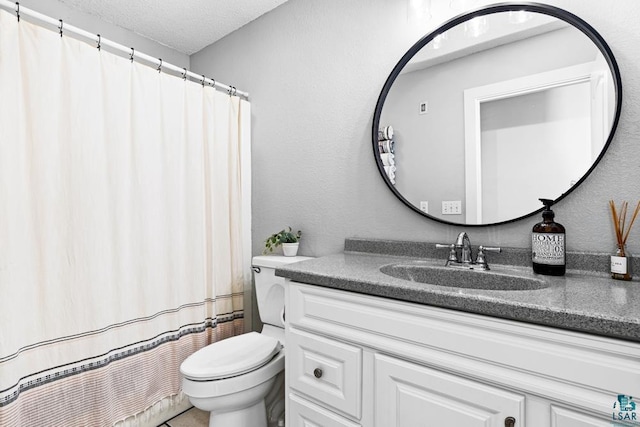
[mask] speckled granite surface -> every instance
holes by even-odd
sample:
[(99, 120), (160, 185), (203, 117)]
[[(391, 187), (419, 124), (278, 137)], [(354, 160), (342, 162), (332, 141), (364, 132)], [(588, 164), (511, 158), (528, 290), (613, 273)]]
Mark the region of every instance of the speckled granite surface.
[[(442, 266), (447, 254), (432, 248), (433, 244), (425, 243), (404, 251), (402, 242), (373, 241), (367, 244), (363, 241), (347, 240), (344, 253), (303, 261), (276, 270), (276, 275), (297, 281), (332, 288), (424, 304), (595, 334), (632, 341), (640, 342), (640, 282), (635, 279), (631, 282), (612, 280), (607, 273), (570, 269), (565, 276), (558, 277), (535, 275), (529, 267), (521, 266), (518, 262), (501, 263), (508, 251), (501, 254), (490, 254), (491, 272), (473, 272), (470, 274), (515, 276), (530, 280), (543, 280), (546, 287), (527, 290), (499, 290), (470, 288), (467, 282), (464, 287), (441, 286), (398, 278), (381, 272), (381, 268), (391, 272), (390, 264), (419, 262), (434, 266)], [(584, 262), (577, 253), (578, 265), (594, 265), (588, 259)], [(446, 274), (445, 279), (464, 280), (458, 276)], [(372, 249), (376, 245), (381, 248), (382, 255), (374, 253)], [(523, 257), (527, 251), (510, 255), (518, 259)], [(478, 276), (479, 282), (488, 280)], [(421, 252), (420, 245), (428, 252)], [(370, 249), (363, 251), (364, 246)]]
[[(433, 243), (350, 238), (345, 240), (345, 251), (402, 256), (421, 258), (429, 258), (446, 260), (447, 249), (436, 249)], [(610, 254), (567, 252), (567, 268), (578, 270), (591, 271), (604, 274), (610, 271)], [(531, 266), (531, 250), (521, 248), (503, 248), (502, 253), (487, 253), (489, 263), (508, 265)], [(640, 273), (640, 257), (631, 257), (632, 271)], [(477, 250), (476, 242), (472, 240), (474, 255)]]

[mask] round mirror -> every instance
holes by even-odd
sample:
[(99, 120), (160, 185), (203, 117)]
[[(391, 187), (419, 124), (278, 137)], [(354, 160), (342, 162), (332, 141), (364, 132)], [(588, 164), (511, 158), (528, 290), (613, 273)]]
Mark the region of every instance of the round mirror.
[(539, 197), (559, 201), (586, 178), (603, 155), (612, 138), (619, 119), (621, 103), (621, 77), (613, 55), (602, 37), (588, 24), (568, 12), (548, 5), (507, 3), (486, 7), (454, 18), (420, 40), (402, 57), (387, 79), (377, 103), (373, 123), (373, 149), (379, 170), (392, 192), (411, 209), (440, 222), (470, 225), (495, 225), (520, 219), (540, 211)]

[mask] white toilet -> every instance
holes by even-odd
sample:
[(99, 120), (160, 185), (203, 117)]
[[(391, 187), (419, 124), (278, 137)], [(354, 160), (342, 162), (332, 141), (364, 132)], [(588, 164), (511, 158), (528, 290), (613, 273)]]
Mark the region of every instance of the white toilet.
[(256, 294), (260, 316), (264, 325), (261, 333), (253, 332), (233, 337), (208, 345), (189, 356), (181, 365), (180, 370), (183, 376), (182, 385), (183, 391), (193, 405), (202, 410), (210, 412), (209, 427), (275, 427), (284, 425), (284, 397), (283, 393), (284, 381), (284, 279), (275, 276), (275, 269), (284, 265), (308, 259), (310, 257), (256, 256), (252, 261), (254, 272)]

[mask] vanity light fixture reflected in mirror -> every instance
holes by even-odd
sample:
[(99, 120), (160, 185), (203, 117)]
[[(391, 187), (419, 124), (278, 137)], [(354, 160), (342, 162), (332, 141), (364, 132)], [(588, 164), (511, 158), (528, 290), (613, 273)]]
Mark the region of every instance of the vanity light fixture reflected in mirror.
[[(451, 224), (492, 225), (518, 220), (540, 211), (539, 197), (560, 200), (583, 181), (603, 156), (617, 127), (621, 104), (621, 78), (613, 54), (601, 36), (583, 20), (559, 8), (533, 3), (504, 3), (487, 7), (453, 18), (415, 44), (400, 60), (385, 83), (375, 109), (372, 133), (374, 154), (380, 172), (391, 191), (411, 209), (437, 221)], [(392, 125), (394, 153), (381, 155), (378, 131)], [(451, 0), (451, 8), (455, 7), (466, 0)]]
[(407, 15), (407, 21), (410, 23), (417, 23), (419, 24), (424, 23), (431, 19), (432, 15), (431, 6), (431, 0), (408, 0)]

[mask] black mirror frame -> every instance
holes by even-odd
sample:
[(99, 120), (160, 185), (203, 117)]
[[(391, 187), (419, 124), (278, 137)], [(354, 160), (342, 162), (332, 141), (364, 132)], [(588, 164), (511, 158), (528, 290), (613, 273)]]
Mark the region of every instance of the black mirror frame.
[(595, 29), (582, 19), (567, 11), (554, 6), (530, 2), (510, 2), (490, 5), (456, 16), (422, 38), (407, 51), (393, 69), (383, 87), (375, 107), (372, 129), (373, 147), (374, 155), (378, 169), (385, 183), (397, 198), (414, 211), (425, 217), (445, 224), (458, 226), (479, 227), (493, 226), (515, 222), (541, 212), (543, 208), (531, 212), (522, 216), (500, 222), (483, 224), (474, 224), (456, 223), (432, 216), (422, 211), (406, 199), (395, 187), (391, 182), (384, 170), (384, 165), (381, 158), (378, 145), (378, 133), (383, 105), (391, 87), (406, 64), (412, 59), (415, 54), (438, 35), (460, 24), (476, 17), (501, 12), (518, 11), (522, 10), (544, 14), (563, 20), (581, 31), (597, 46), (603, 55), (612, 73), (615, 85), (616, 105), (615, 114), (609, 135), (600, 153), (586, 173), (570, 188), (555, 200), (554, 204), (561, 200), (569, 194), (587, 178), (599, 163), (607, 150), (614, 136), (620, 118), (622, 102), (622, 80), (617, 63), (611, 50), (605, 41)]

